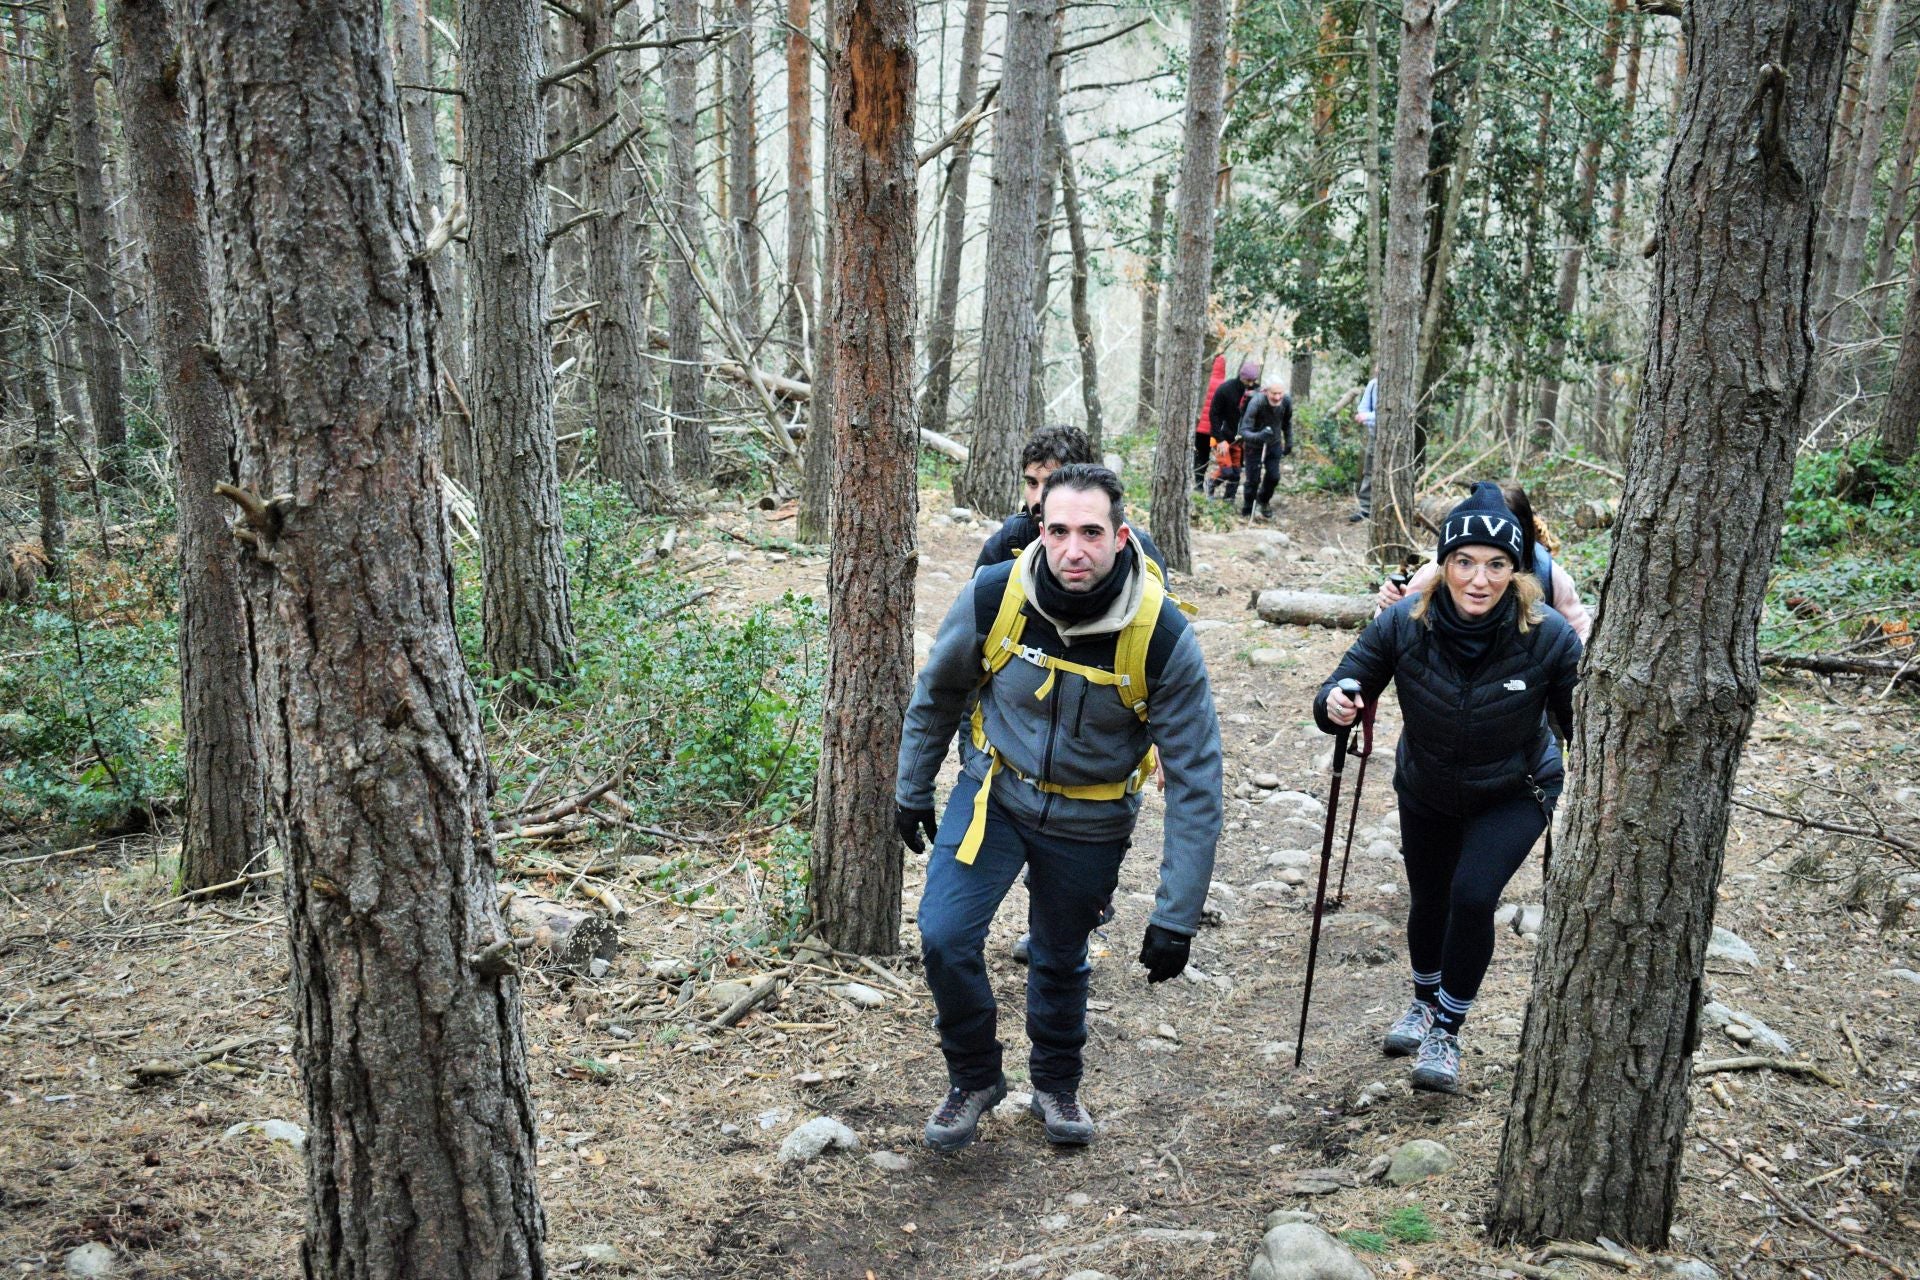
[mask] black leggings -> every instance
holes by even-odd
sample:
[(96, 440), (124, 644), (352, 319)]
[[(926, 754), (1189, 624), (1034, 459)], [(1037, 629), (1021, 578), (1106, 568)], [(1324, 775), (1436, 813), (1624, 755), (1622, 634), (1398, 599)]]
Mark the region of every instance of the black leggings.
[(1193, 468), (1195, 485), (1203, 484), (1210, 466), (1212, 452), (1212, 439), (1210, 435), (1196, 432), (1194, 438)]
[(1539, 802), (1526, 793), (1465, 818), (1450, 817), (1421, 806), (1403, 794), (1399, 799), (1402, 851), (1411, 894), (1407, 930), (1410, 959), (1415, 974), (1440, 972), (1442, 990), (1454, 1001), (1471, 1004), (1487, 971), (1494, 949), (1493, 916), (1504, 888), (1526, 858), (1548, 821)]

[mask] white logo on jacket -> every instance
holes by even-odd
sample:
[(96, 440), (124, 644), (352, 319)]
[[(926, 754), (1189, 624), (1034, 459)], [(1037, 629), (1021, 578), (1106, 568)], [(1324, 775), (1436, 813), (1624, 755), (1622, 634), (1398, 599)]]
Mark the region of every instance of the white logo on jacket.
[(1505, 682), (1503, 689), (1510, 691), (1523, 691), (1528, 687), (1525, 679), (1515, 678)]

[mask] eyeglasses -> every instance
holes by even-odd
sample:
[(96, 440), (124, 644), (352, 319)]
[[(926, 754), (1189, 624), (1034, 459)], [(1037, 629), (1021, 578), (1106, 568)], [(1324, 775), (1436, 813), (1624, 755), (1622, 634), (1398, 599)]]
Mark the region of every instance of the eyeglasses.
[(1447, 565), (1450, 572), (1464, 581), (1470, 581), (1483, 571), (1490, 582), (1503, 581), (1512, 575), (1515, 566), (1509, 561), (1499, 556), (1483, 563), (1468, 556), (1461, 555), (1450, 558)]

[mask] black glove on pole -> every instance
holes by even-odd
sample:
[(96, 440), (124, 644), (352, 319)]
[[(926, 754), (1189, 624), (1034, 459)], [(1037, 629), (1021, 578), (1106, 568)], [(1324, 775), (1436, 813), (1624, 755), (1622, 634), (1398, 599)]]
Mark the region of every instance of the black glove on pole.
[(1151, 922), (1147, 927), (1138, 959), (1148, 970), (1148, 980), (1150, 985), (1174, 978), (1184, 971), (1189, 961), (1192, 938)]
[[(907, 847), (916, 854), (925, 852), (927, 845), (936, 839), (936, 822), (934, 809), (914, 809), (896, 804), (896, 830)], [(925, 837), (924, 842), (920, 834), (923, 830)]]
[[(1312, 923), (1295, 1057), (1296, 1068), (1301, 1065), (1304, 1049), (1304, 1039), (1320, 934), (1341, 785), (1351, 726), (1343, 726), (1336, 731), (1329, 796), (1324, 826), (1323, 845)], [(1358, 697), (1361, 688), (1355, 680), (1341, 680), (1337, 687), (1350, 697)]]

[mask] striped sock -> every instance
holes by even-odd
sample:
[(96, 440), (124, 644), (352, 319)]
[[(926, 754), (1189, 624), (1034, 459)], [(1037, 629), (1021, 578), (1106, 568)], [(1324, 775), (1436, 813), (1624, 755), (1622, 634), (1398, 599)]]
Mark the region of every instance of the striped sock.
[(1457, 1036), (1466, 1016), (1474, 1004), (1473, 1000), (1459, 1000), (1444, 990), (1439, 990), (1437, 994), (1437, 1009), (1435, 1026)]
[(1440, 985), (1442, 976), (1440, 972), (1422, 973), (1416, 970), (1413, 974), (1414, 998), (1430, 1006), (1437, 1005)]

